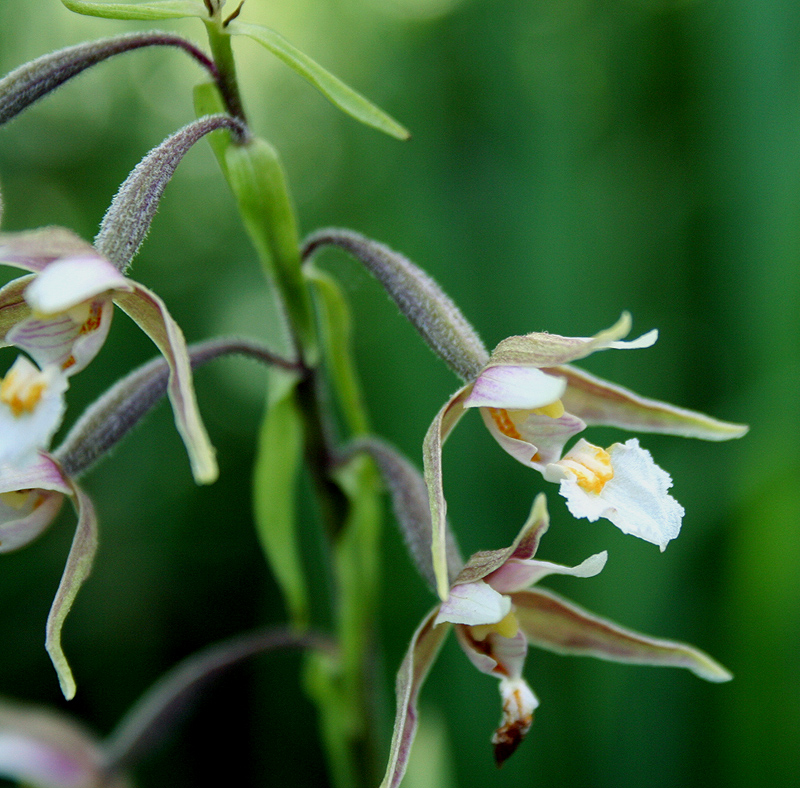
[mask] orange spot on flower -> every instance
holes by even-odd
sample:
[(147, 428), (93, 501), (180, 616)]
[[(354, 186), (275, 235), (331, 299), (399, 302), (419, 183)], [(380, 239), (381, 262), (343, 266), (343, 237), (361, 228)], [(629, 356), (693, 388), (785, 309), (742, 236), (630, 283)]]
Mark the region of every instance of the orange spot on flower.
[(93, 301), (90, 306), (90, 312), (88, 317), (81, 326), (80, 334), (87, 334), (97, 330), (100, 327), (101, 321), (103, 302), (99, 301)]
[(523, 439), (510, 417), (506, 409), (490, 408), (488, 410), (493, 420), (501, 433), (513, 439)]

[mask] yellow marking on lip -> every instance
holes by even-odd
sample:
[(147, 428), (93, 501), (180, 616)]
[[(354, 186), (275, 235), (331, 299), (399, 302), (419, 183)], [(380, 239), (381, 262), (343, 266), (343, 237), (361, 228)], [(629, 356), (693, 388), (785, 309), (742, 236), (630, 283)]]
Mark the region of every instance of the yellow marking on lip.
[(0, 384), (0, 402), (8, 406), (14, 417), (18, 418), (24, 414), (33, 412), (41, 399), (47, 384), (42, 373), (37, 370), (24, 370), (12, 368)]
[(565, 456), (558, 464), (571, 473), (576, 479), (578, 485), (587, 492), (599, 494), (607, 482), (613, 478), (614, 473), (609, 453), (600, 447), (585, 443), (581, 448)]

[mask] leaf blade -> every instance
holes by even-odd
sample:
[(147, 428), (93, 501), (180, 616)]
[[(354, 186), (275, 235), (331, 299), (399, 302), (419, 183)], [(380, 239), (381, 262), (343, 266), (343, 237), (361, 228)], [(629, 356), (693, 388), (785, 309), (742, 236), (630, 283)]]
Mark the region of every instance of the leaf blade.
[(247, 36), (263, 46), (315, 87), (335, 105), (347, 114), (363, 123), (398, 139), (404, 140), (410, 137), (409, 131), (386, 113), (325, 69), (290, 43), (278, 33), (262, 26), (235, 21), (229, 24), (226, 29), (230, 34)]

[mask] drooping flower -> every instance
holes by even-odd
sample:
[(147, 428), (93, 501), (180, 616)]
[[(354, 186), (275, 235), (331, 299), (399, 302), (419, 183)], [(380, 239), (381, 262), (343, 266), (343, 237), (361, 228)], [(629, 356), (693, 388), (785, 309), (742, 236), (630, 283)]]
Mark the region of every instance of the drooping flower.
[(542, 332), (509, 338), (499, 344), (475, 379), (457, 391), (438, 413), (426, 435), (423, 452), (433, 523), (433, 552), (438, 591), (444, 600), (448, 593), (444, 552), (446, 504), (442, 485), (441, 456), (443, 443), (467, 408), (478, 408), (486, 426), (504, 450), (520, 462), (541, 472), (548, 481), (558, 482), (571, 512), (577, 517), (609, 519), (623, 531), (658, 545), (662, 548), (679, 533), (683, 509), (667, 492), (672, 483), (670, 476), (655, 464), (650, 454), (635, 439), (603, 449), (582, 439), (564, 455), (565, 443), (588, 426), (600, 425), (713, 440), (725, 440), (742, 436), (748, 427), (719, 421), (709, 416), (643, 397), (571, 366), (571, 362), (607, 348), (630, 349), (650, 347), (658, 336), (654, 330), (632, 341), (622, 341), (630, 329), (630, 317), (626, 312), (614, 326), (590, 338), (571, 338)]
[[(31, 429), (11, 428), (11, 438), (18, 437), (33, 460), (23, 463), (0, 462), (0, 553), (10, 552), (23, 547), (35, 539), (54, 521), (66, 495), (71, 499), (78, 518), (76, 530), (60, 583), (48, 617), (45, 645), (56, 670), (63, 693), (69, 699), (75, 695), (76, 685), (61, 644), (61, 630), (78, 591), (90, 574), (97, 547), (97, 519), (92, 501), (78, 484), (78, 478), (122, 439), (167, 392), (170, 375), (168, 359), (157, 357), (120, 380), (91, 405), (73, 426), (61, 445), (51, 453), (46, 451), (53, 431), (60, 421), (63, 407), (56, 410), (45, 402), (47, 394), (41, 394), (33, 407), (43, 408), (55, 423), (47, 428), (47, 434)], [(224, 355), (241, 354), (268, 364), (299, 370), (297, 363), (277, 356), (259, 343), (239, 338), (219, 338), (187, 347), (187, 358), (192, 368)], [(21, 357), (11, 369), (24, 380), (12, 386), (12, 393), (4, 396), (4, 387), (12, 376), (11, 371), (0, 385), (0, 455), (6, 450), (6, 421), (13, 418), (15, 397), (25, 402), (35, 399), (29, 388), (37, 385), (41, 375), (32, 364)], [(60, 372), (55, 381), (64, 379)]]
[(83, 369), (98, 353), (108, 333), (115, 303), (128, 314), (154, 342), (167, 360), (170, 368), (169, 395), (173, 405), (177, 427), (186, 444), (196, 481), (204, 483), (215, 481), (217, 469), (213, 451), (198, 411), (184, 337), (162, 300), (148, 289), (128, 278), (89, 244), (64, 228), (45, 228), (33, 231), (0, 235), (0, 263), (26, 269), (35, 273), (14, 280), (0, 290), (0, 343), (17, 347), (28, 353), (42, 369), (59, 368), (67, 378)]
[(513, 753), (530, 729), (538, 701), (522, 674), (528, 644), (561, 654), (592, 656), (621, 663), (682, 667), (709, 681), (720, 682), (730, 680), (731, 674), (702, 651), (683, 643), (653, 638), (622, 627), (586, 611), (554, 593), (530, 587), (548, 574), (562, 574), (589, 578), (601, 572), (607, 557), (605, 551), (590, 557), (574, 568), (534, 559), (541, 538), (549, 523), (543, 494), (537, 496), (528, 519), (510, 548), (473, 554), (453, 582), (447, 599), (426, 616), (414, 634), (396, 680), (397, 707), (389, 763), (381, 788), (397, 788), (404, 774), (416, 728), (418, 696), (423, 682), (452, 624), (461, 647), (478, 670), (499, 679), (503, 720), (491, 739), (498, 766)]

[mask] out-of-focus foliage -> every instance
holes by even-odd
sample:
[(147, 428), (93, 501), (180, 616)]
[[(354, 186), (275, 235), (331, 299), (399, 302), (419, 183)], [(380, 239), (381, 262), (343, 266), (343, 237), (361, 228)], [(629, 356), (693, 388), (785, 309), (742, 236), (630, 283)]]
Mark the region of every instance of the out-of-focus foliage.
[[(598, 354), (584, 366), (646, 394), (753, 426), (750, 435), (732, 444), (711, 444), (654, 436), (643, 442), (675, 479), (674, 494), (687, 510), (683, 533), (665, 552), (617, 533), (608, 523), (574, 522), (551, 490), (552, 527), (544, 558), (569, 564), (607, 547), (609, 567), (579, 588), (549, 582), (605, 616), (645, 631), (694, 643), (722, 661), (737, 677), (727, 686), (708, 686), (689, 674), (532, 655), (525, 673), (542, 701), (528, 741), (499, 773), (493, 766), (488, 739), (497, 722), (496, 683), (476, 672), (450, 643), (421, 694), (437, 732), (437, 752), (449, 741), (453, 761), (435, 766), (461, 786), (736, 786), (793, 784), (800, 747), (800, 523), (797, 394), (800, 389), (800, 6), (776, 0), (298, 0), (283, 3), (248, 0), (240, 19), (274, 28), (408, 126), (414, 138), (401, 144), (349, 120), (253, 42), (235, 41), (242, 87), (253, 126), (281, 151), (305, 233), (321, 225), (346, 225), (401, 250), (439, 280), (491, 346), (510, 334), (538, 330), (588, 336), (629, 308), (637, 330), (661, 329), (658, 345), (635, 354)], [(165, 405), (85, 481), (102, 522), (98, 563), (63, 633), (80, 689), (69, 709), (103, 733), (160, 673), (195, 649), (247, 627), (286, 620), (254, 534), (248, 481), (267, 376), (244, 361), (231, 359), (197, 372), (198, 398), (220, 458), (221, 478), (212, 488), (196, 488)], [(146, 151), (193, 117), (191, 87), (204, 75), (178, 51), (126, 54), (83, 75), (0, 130), (0, 170), (7, 231), (59, 223), (91, 239), (117, 187)], [(134, 277), (162, 295), (190, 341), (229, 331), (276, 337), (275, 310), (210, 149), (202, 144), (181, 163), (134, 267)], [(142, 786), (225, 785), (235, 767), (238, 785), (325, 784), (313, 715), (300, 690), (297, 657), (277, 655), (243, 668), (207, 696), (178, 738), (137, 771)], [(318, 263), (340, 275), (353, 300), (359, 365), (376, 429), (416, 459), (429, 421), (457, 383), (355, 263), (331, 252)], [(3, 557), (0, 569), (0, 694), (64, 706), (43, 645), (45, 617), (71, 537), (68, 514), (25, 551)], [(449, 443), (445, 466), (450, 513), (465, 553), (502, 546), (516, 533), (540, 484), (495, 446), (477, 419), (468, 418)], [(0, 71), (68, 44), (146, 26), (73, 16), (56, 0), (0, 1)], [(392, 715), (392, 678), (417, 620), (433, 602), (390, 530), (384, 571), (393, 583), (382, 614), (385, 741)], [(118, 315), (101, 357), (70, 388), (72, 415), (120, 375), (156, 352), (123, 315)], [(202, 25), (187, 20), (158, 24), (204, 43)], [(313, 512), (304, 510), (312, 569), (323, 559), (313, 551)], [(409, 788), (425, 785), (426, 765), (417, 762), (406, 780)], [(324, 575), (317, 574), (315, 593), (325, 594)]]

